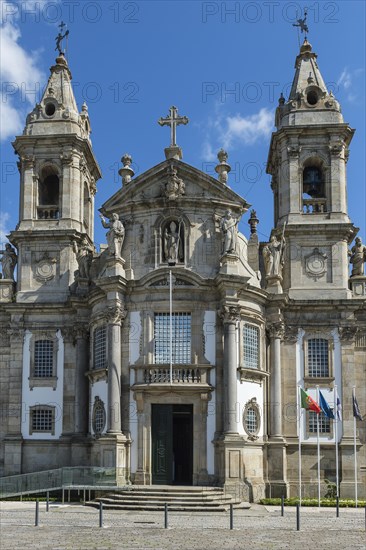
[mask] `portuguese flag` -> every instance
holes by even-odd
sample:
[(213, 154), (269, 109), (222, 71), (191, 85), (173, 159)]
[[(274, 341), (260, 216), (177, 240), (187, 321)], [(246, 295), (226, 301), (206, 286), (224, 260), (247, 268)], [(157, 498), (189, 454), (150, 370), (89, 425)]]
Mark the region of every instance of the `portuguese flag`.
[(300, 387), (301, 401), (301, 408), (303, 408), (307, 410), (313, 411), (318, 414), (322, 411), (320, 407), (313, 398), (312, 398), (301, 388)]

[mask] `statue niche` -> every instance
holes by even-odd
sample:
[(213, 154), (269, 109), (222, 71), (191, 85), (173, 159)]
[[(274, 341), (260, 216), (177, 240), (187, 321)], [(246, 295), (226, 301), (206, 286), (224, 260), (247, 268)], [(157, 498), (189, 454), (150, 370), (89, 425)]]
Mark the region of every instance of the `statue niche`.
[(177, 263), (184, 263), (184, 224), (182, 220), (170, 220), (164, 224), (162, 235), (162, 261), (166, 262), (170, 265), (174, 265)]

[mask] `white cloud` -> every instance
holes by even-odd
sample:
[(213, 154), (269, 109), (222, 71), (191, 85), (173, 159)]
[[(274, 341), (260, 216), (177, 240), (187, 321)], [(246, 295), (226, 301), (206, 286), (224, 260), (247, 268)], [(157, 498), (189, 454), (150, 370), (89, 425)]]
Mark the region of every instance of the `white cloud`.
[(269, 137), (273, 127), (274, 117), (274, 113), (266, 108), (262, 108), (258, 113), (244, 117), (240, 115), (230, 116), (226, 117), (225, 124), (221, 136), (223, 146), (227, 148), (239, 143), (244, 145), (253, 144), (263, 138), (267, 139)]
[(364, 68), (359, 68), (351, 70), (346, 66), (338, 79), (337, 84), (339, 90), (344, 92), (346, 100), (352, 103), (358, 100), (359, 98), (358, 90), (360, 89), (359, 83), (355, 82), (358, 78), (364, 74)]
[(33, 92), (40, 89), (45, 81), (45, 76), (39, 65), (39, 59), (36, 51), (29, 52), (21, 46), (21, 33), (17, 23), (21, 14), (21, 10), (41, 10), (48, 0), (28, 0), (6, 1), (2, 0), (1, 5), (1, 13), (0, 40), (1, 44), (0, 55), (0, 77), (2, 81), (0, 112), (0, 140), (7, 139), (17, 133), (21, 132), (26, 115), (38, 100), (38, 94)]
[(208, 120), (206, 126), (208, 130), (203, 144), (202, 153), (203, 160), (208, 161), (212, 161), (216, 160), (216, 155), (214, 151), (218, 150), (222, 147), (226, 149), (236, 149), (245, 145), (252, 145), (263, 139), (267, 141), (272, 131), (274, 120), (274, 112), (266, 108), (261, 108), (257, 113), (247, 116), (243, 116), (239, 114), (231, 115), (220, 113), (216, 107), (215, 112)]
[(7, 223), (10, 219), (10, 215), (6, 212), (0, 212), (0, 246), (2, 247), (5, 242), (9, 242), (6, 236), (9, 232), (9, 229), (7, 229)]

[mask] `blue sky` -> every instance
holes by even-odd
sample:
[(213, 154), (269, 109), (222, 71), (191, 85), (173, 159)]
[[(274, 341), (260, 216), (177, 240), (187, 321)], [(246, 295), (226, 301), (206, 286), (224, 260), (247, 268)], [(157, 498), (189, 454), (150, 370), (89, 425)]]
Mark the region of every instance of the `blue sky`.
[[(136, 176), (164, 159), (164, 149), (169, 143), (169, 130), (156, 124), (159, 117), (167, 115), (169, 107), (175, 104), (181, 114), (189, 117), (189, 125), (178, 128), (178, 143), (183, 149), (183, 160), (213, 175), (217, 152), (223, 145), (228, 151), (232, 171), (229, 177), (229, 185), (253, 205), (260, 220), (258, 228), (261, 240), (267, 240), (273, 224), (272, 192), (265, 168), (277, 101), (282, 90), (286, 97), (294, 74), (294, 62), (299, 49), (298, 31), (291, 24), (308, 4), (309, 40), (317, 53), (320, 69), (326, 82), (341, 103), (345, 119), (356, 132), (352, 143), (348, 168), (349, 212), (362, 237), (366, 241), (365, 131), (365, 1), (316, 2), (248, 1), (239, 2), (163, 1), (13, 0), (2, 0), (1, 76), (3, 81), (1, 108), (1, 153), (0, 239), (18, 223), (19, 177), (11, 142), (22, 129), (26, 116), (40, 96), (32, 91), (44, 87), (55, 56), (54, 46), (60, 20), (67, 22), (70, 33), (67, 56), (73, 76), (75, 94), (79, 107), (86, 100), (91, 120), (93, 149), (103, 172), (96, 197), (97, 208), (120, 187), (119, 169), (121, 156), (126, 152), (132, 154)], [(105, 232), (96, 217), (95, 244), (105, 241)], [(241, 232), (249, 234), (246, 214), (240, 225)]]

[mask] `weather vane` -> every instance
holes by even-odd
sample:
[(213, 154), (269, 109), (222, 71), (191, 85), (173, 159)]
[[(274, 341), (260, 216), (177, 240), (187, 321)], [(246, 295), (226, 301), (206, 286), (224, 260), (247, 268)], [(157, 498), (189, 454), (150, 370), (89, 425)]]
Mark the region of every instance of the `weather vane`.
[(297, 27), (300, 29), (301, 33), (305, 32), (305, 40), (307, 37), (307, 33), (310, 31), (306, 22), (307, 16), (307, 8), (305, 8), (304, 11), (304, 17), (303, 19), (299, 18), (296, 23), (293, 23), (293, 26)]
[(69, 35), (69, 30), (65, 30), (67, 31), (63, 34), (62, 34), (66, 24), (62, 21), (59, 26), (60, 30), (59, 34), (58, 35), (55, 40), (56, 40), (56, 46), (55, 50), (58, 50), (59, 54), (64, 54), (64, 51), (62, 51), (61, 44), (62, 40)]

